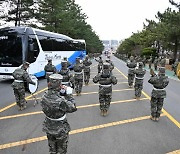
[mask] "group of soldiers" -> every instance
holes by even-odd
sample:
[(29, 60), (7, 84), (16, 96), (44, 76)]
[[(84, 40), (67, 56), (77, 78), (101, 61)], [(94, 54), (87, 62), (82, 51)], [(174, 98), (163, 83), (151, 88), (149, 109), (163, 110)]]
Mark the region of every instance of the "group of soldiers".
[[(52, 60), (48, 60), (48, 64), (44, 68), (46, 74), (48, 89), (42, 97), (41, 102), (42, 110), (46, 116), (43, 125), (43, 131), (47, 134), (49, 149), (50, 154), (66, 154), (70, 129), (70, 126), (67, 120), (66, 115), (68, 113), (72, 113), (77, 111), (76, 104), (72, 94), (72, 89), (76, 89), (75, 90), (77, 96), (81, 95), (82, 87), (84, 80), (85, 85), (88, 85), (90, 77), (90, 66), (92, 63), (88, 56), (86, 56), (82, 63), (79, 57), (78, 57), (75, 64), (73, 68), (74, 72), (74, 76), (71, 72), (68, 67), (71, 65), (65, 57), (61, 63), (61, 70), (57, 71), (55, 67), (52, 63)], [(117, 80), (111, 71), (114, 69), (114, 65), (109, 56), (108, 55), (105, 61), (101, 56), (99, 59), (94, 58), (98, 63), (98, 71), (93, 80), (94, 83), (99, 83), (99, 92), (100, 114), (107, 117), (112, 97), (112, 85), (117, 84)], [(165, 88), (169, 82), (168, 77), (165, 76), (165, 69), (162, 64), (159, 68), (159, 72), (157, 75), (151, 70), (151, 77), (148, 82), (154, 86), (151, 97), (151, 119), (154, 121), (158, 121), (159, 119), (164, 99), (166, 96), (166, 92)], [(21, 68), (15, 70), (13, 74), (14, 80), (13, 85), (12, 83), (17, 104), (21, 110), (25, 108), (25, 88), (23, 82), (25, 81), (30, 83), (35, 84), (30, 78), (26, 70), (29, 66), (29, 63), (25, 62)], [(128, 60), (127, 65), (129, 67), (128, 74), (128, 81), (129, 87), (132, 87), (134, 83), (135, 93), (135, 98), (138, 99), (140, 98), (143, 87), (143, 82), (144, 76), (146, 72), (143, 62), (136, 62), (131, 55), (129, 62)], [(133, 82), (135, 77), (135, 83)]]
[[(165, 89), (166, 87), (169, 83), (168, 77), (165, 74), (165, 62), (163, 58), (159, 63), (158, 70), (158, 74), (157, 74), (152, 70), (154, 69), (150, 69), (150, 72), (151, 76), (148, 82), (153, 85), (153, 91), (152, 89), (150, 104), (151, 102), (151, 114), (150, 119), (154, 121), (159, 121), (160, 116), (163, 105), (164, 99), (166, 96), (166, 91)], [(129, 87), (132, 87), (134, 83), (135, 93), (135, 98), (139, 100), (140, 98), (143, 87), (143, 81), (146, 71), (144, 68), (145, 64), (144, 66), (143, 62), (136, 62), (136, 61), (133, 56), (131, 56), (127, 63), (128, 71), (128, 81)], [(135, 78), (135, 83), (134, 81)]]

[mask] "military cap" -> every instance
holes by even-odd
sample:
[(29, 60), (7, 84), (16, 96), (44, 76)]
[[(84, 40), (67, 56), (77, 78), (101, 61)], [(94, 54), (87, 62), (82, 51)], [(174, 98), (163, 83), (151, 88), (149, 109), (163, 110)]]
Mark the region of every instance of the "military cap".
[(110, 64), (106, 62), (104, 63), (103, 64), (103, 69), (109, 69), (110, 65)]
[(165, 68), (163, 67), (159, 67), (159, 72), (160, 74), (164, 74), (165, 76)]
[(24, 67), (25, 65), (28, 66), (31, 64), (28, 62), (24, 62), (23, 65)]
[(67, 60), (67, 57), (62, 58), (65, 60)]
[(130, 60), (134, 60), (134, 57), (132, 56), (130, 56)]
[(143, 63), (141, 62), (139, 62), (139, 66), (142, 67), (143, 65)]
[(48, 59), (48, 62), (52, 62), (52, 59)]

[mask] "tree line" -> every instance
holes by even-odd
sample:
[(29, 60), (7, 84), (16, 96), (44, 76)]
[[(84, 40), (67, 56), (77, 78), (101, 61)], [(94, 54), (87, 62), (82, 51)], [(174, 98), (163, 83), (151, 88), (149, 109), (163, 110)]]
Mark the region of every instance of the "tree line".
[(180, 61), (180, 56), (178, 57), (177, 57), (177, 53), (180, 49), (180, 3), (177, 3), (172, 0), (169, 0), (170, 4), (176, 7), (175, 11), (174, 9), (168, 8), (162, 13), (158, 12), (156, 16), (157, 21), (145, 19), (147, 24), (144, 24), (144, 27), (142, 31), (138, 31), (137, 33), (133, 33), (130, 37), (124, 40), (123, 40), (118, 49), (117, 53), (121, 54), (132, 55), (141, 55), (139, 56), (145, 55), (150, 56), (150, 55), (154, 56), (158, 56), (161, 52), (162, 55), (165, 51), (171, 51), (173, 54), (172, 58), (173, 56), (174, 61), (178, 58)]
[[(104, 47), (99, 37), (89, 24), (86, 21), (87, 17), (88, 18), (86, 14), (82, 12), (82, 8), (77, 4), (76, 5), (75, 0), (0, 0), (0, 8), (2, 8), (0, 11), (0, 19), (6, 22), (13, 22), (15, 26), (29, 26), (46, 30), (54, 32), (63, 34), (71, 37), (75, 39), (84, 39), (86, 42), (86, 49), (88, 53), (101, 53)], [(4, 11), (3, 8), (9, 9), (7, 10), (9, 11)]]

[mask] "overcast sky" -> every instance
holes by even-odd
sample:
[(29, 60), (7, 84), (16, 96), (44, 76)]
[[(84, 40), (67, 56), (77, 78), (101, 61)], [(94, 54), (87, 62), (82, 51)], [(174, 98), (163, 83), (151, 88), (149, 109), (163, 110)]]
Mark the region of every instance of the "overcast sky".
[(158, 11), (163, 12), (171, 5), (168, 0), (75, 0), (77, 4), (78, 4), (82, 7), (83, 11), (88, 17), (87, 21), (92, 27), (96, 34), (100, 36), (100, 39), (114, 39), (121, 40), (131, 36), (132, 32), (137, 32), (138, 30), (141, 31), (143, 27), (143, 22), (145, 22), (145, 19), (155, 19), (155, 15), (156, 15)]

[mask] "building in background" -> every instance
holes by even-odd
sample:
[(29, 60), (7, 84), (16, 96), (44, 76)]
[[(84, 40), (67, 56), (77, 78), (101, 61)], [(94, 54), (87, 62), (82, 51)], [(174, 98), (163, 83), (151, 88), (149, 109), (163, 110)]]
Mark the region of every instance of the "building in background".
[(119, 45), (119, 41), (117, 40), (102, 40), (104, 47), (104, 52), (106, 52), (115, 53)]

